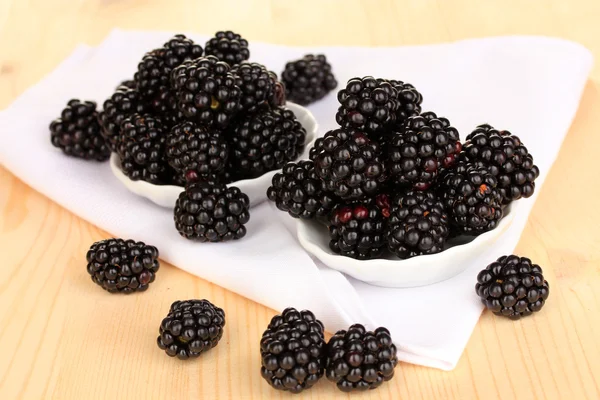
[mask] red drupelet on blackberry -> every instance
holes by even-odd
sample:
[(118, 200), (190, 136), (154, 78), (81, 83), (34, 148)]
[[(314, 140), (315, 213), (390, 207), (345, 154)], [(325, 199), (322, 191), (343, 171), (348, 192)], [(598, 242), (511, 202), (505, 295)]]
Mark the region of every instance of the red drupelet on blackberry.
[(495, 228), (504, 214), (501, 206), (502, 196), (497, 187), (497, 179), (485, 168), (480, 168), (459, 162), (454, 170), (446, 171), (441, 178), (437, 189), (438, 194), (444, 205), (454, 229), (458, 232), (469, 235), (477, 235)]
[(533, 158), (519, 138), (506, 131), (498, 131), (487, 125), (483, 127), (479, 127), (469, 135), (460, 154), (460, 159), (477, 166), (487, 168), (498, 180), (498, 188), (503, 197), (502, 204), (506, 205), (515, 200), (532, 196), (535, 189), (535, 180), (539, 175), (539, 168), (533, 164)]
[(299, 393), (311, 387), (323, 376), (326, 362), (326, 353), (323, 324), (308, 310), (298, 311), (293, 308), (287, 308), (281, 314), (273, 317), (268, 327), (261, 337), (260, 350), (262, 362), (261, 375), (273, 388), (294, 393)]
[(293, 61), (287, 63), (281, 76), (286, 90), (286, 95), (288, 99), (298, 104), (307, 105), (316, 101), (322, 98), (337, 86), (337, 82), (331, 71), (331, 66), (327, 61), (325, 55), (316, 55), (308, 54), (301, 59)]
[(442, 251), (449, 234), (449, 221), (443, 204), (432, 192), (422, 191), (411, 191), (396, 196), (392, 202), (388, 224), (387, 239), (387, 245), (389, 250), (400, 258), (404, 259), (419, 255), (437, 253)]
[(448, 168), (452, 168), (461, 149), (461, 145), (458, 131), (452, 126), (446, 118), (437, 117), (434, 112), (427, 112), (417, 116), (409, 117), (399, 132), (393, 134), (388, 137), (387, 162), (386, 166), (391, 180), (399, 185), (412, 187), (417, 190), (426, 190), (435, 182), (440, 172)]
[(206, 55), (213, 55), (221, 61), (228, 63), (232, 67), (237, 64), (249, 59), (250, 55), (248, 47), (248, 42), (239, 35), (231, 31), (220, 31), (205, 44), (205, 51)]
[(369, 76), (362, 78), (354, 78), (349, 80), (345, 88), (338, 92), (338, 100), (341, 105), (338, 110), (336, 116), (337, 123), (343, 128), (354, 128), (365, 132), (374, 139), (379, 139), (384, 132), (392, 127), (396, 120), (396, 116), (398, 109), (398, 93), (391, 83), (384, 80), (380, 80)]
[(380, 327), (372, 331), (367, 331), (362, 324), (354, 324), (347, 329), (338, 331), (327, 343), (327, 362), (326, 375), (328, 379), (336, 384), (338, 389), (344, 392), (361, 391), (376, 389), (384, 382), (392, 379), (394, 375), (394, 369), (398, 363), (396, 346), (392, 342), (390, 333), (386, 328)]
[(121, 85), (111, 96), (111, 97), (104, 102), (103, 109), (98, 115), (98, 119), (102, 128), (102, 134), (112, 151), (117, 152), (117, 146), (120, 141), (121, 131), (121, 125), (123, 120), (135, 114), (142, 114), (146, 112), (147, 108), (138, 91)]
[(351, 203), (338, 205), (331, 214), (329, 227), (330, 235), (329, 247), (334, 253), (361, 260), (372, 259), (379, 257), (385, 249), (386, 245), (385, 235), (387, 226), (387, 220), (390, 215), (389, 201), (386, 195), (377, 195), (374, 201)]
[(236, 83), (236, 78), (231, 74), (229, 65), (213, 56), (207, 56), (190, 61), (186, 61), (173, 70), (171, 82), (177, 101), (178, 108), (188, 120), (193, 121), (203, 126), (220, 129), (226, 128), (240, 109), (241, 89)]
[(68, 102), (67, 106), (61, 113), (61, 117), (51, 122), (50, 126), (51, 140), (52, 145), (60, 149), (67, 155), (89, 160), (104, 161), (108, 159), (110, 155), (110, 150), (104, 138), (101, 134), (101, 130), (98, 120), (96, 109), (96, 103), (91, 101), (83, 101), (73, 99)]
[(475, 288), (483, 304), (495, 314), (507, 317), (514, 320), (530, 315), (534, 312), (540, 311), (549, 295), (549, 285), (543, 276), (543, 272), (539, 265), (532, 263), (530, 259), (513, 255), (499, 257), (497, 261), (493, 262), (478, 274), (477, 283)]
[(194, 358), (216, 346), (222, 337), (226, 321), (224, 311), (207, 300), (197, 300), (176, 301), (172, 304), (168, 313), (161, 323), (157, 340), (158, 347), (165, 351), (167, 355), (183, 360)]
[(247, 234), (245, 225), (249, 220), (249, 198), (236, 187), (226, 187), (224, 184), (202, 181), (193, 183), (187, 185), (185, 190), (179, 196), (174, 209), (174, 219), (176, 228), (182, 237), (201, 242), (220, 242), (241, 239)]
[(87, 252), (87, 270), (94, 282), (110, 293), (122, 293), (129, 294), (134, 292), (145, 291), (154, 280), (160, 265), (158, 259), (158, 251), (156, 247), (132, 240), (114, 239), (109, 239), (95, 242)]
[(179, 180), (183, 181), (194, 173), (193, 180), (203, 176), (211, 176), (217, 179), (224, 174), (229, 154), (229, 147), (221, 131), (210, 130), (199, 126), (190, 121), (174, 126), (166, 137), (166, 157), (169, 164), (179, 175)]
[(386, 178), (380, 148), (378, 143), (370, 139), (362, 132), (351, 129), (336, 129), (326, 133), (311, 156), (314, 160), (316, 173), (324, 183), (326, 190), (345, 200), (359, 200), (374, 195), (379, 192)]
[(301, 161), (297, 163), (289, 163), (285, 165), (280, 173), (275, 174), (272, 180), (272, 184), (267, 191), (267, 195), (270, 200), (276, 203), (277, 208), (282, 211), (287, 212), (294, 218), (310, 219), (317, 218), (326, 218), (340, 200), (333, 195), (326, 192), (323, 188), (323, 183), (316, 174), (314, 170), (314, 163), (311, 161)]
[(283, 167), (287, 162), (294, 161), (303, 152), (306, 136), (306, 132), (291, 110), (280, 108), (273, 109), (263, 108), (259, 112), (242, 117), (235, 126), (226, 133), (231, 147), (231, 153), (230, 160), (236, 176), (246, 179), (258, 177), (269, 171)]

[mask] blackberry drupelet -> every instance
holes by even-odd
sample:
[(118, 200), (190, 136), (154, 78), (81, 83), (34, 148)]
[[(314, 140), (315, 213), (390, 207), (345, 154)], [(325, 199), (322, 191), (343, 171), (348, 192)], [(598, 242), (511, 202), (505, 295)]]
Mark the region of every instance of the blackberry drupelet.
[(421, 93), (411, 84), (396, 80), (387, 80), (396, 90), (398, 95), (397, 96), (398, 106), (396, 114), (396, 126), (402, 126), (409, 117), (419, 115), (421, 112), (421, 104), (423, 99)]
[(362, 132), (352, 129), (336, 129), (326, 133), (318, 147), (323, 147), (318, 154), (314, 155), (315, 171), (325, 184), (326, 190), (346, 200), (359, 200), (378, 193), (386, 179), (379, 144), (369, 138)]
[(230, 158), (233, 168), (238, 176), (248, 179), (258, 177), (269, 171), (283, 167), (287, 162), (295, 160), (303, 151), (306, 137), (306, 132), (291, 110), (282, 108), (264, 109), (257, 113), (246, 115), (227, 133), (231, 148)]
[(371, 390), (379, 387), (383, 382), (391, 380), (394, 375), (394, 369), (398, 363), (396, 346), (392, 343), (390, 332), (381, 326), (373, 331), (367, 331), (362, 324), (354, 324), (347, 330), (340, 330), (328, 341), (327, 348), (328, 355), (326, 375), (329, 380), (336, 383), (338, 389), (345, 392)]
[(66, 107), (61, 113), (61, 117), (55, 120), (50, 124), (51, 142), (55, 147), (59, 148), (67, 155), (89, 160), (104, 161), (108, 159), (110, 155), (110, 150), (104, 138), (101, 134), (101, 129), (97, 118), (96, 103), (89, 101), (82, 102), (76, 99), (72, 99), (68, 103)]
[(374, 202), (343, 204), (338, 205), (331, 214), (329, 227), (330, 237), (329, 247), (334, 253), (361, 260), (372, 259), (379, 257), (385, 249), (386, 245), (385, 235), (387, 226), (387, 220), (390, 215), (389, 201), (386, 195), (377, 195)]
[(465, 140), (467, 141), (470, 140), (476, 135), (480, 133), (486, 133), (491, 130), (495, 130), (491, 125), (487, 124), (481, 124), (476, 127), (475, 130), (468, 134)]
[(323, 184), (317, 175), (314, 169), (314, 163), (311, 161), (301, 161), (297, 163), (289, 163), (285, 165), (280, 173), (275, 174), (272, 180), (272, 184), (267, 191), (267, 196), (271, 201), (275, 202), (278, 209), (288, 213), (291, 217), (305, 219), (322, 218), (326, 218), (330, 212), (337, 205), (339, 201), (335, 196), (323, 190)]
[(387, 129), (391, 128), (395, 122), (398, 109), (398, 95), (397, 91), (389, 82), (382, 80), (378, 80), (370, 76), (362, 78), (354, 78), (349, 80), (345, 88), (338, 92), (338, 100), (341, 105), (338, 110), (336, 116), (337, 123), (343, 128), (354, 128), (365, 132), (374, 139), (379, 139)]
[(173, 70), (171, 83), (176, 95), (177, 105), (186, 118), (204, 126), (222, 129), (228, 125), (239, 110), (242, 92), (236, 81), (235, 77), (231, 74), (229, 65), (213, 56), (207, 56), (190, 61), (186, 61), (178, 67)]
[(101, 240), (93, 244), (88, 251), (86, 256), (87, 262), (87, 270), (94, 282), (110, 293), (122, 293), (129, 294), (134, 292), (145, 291), (154, 280), (160, 265), (158, 259), (159, 254), (156, 247), (132, 240), (115, 239)]
[(220, 60), (227, 63), (231, 66), (233, 66), (249, 59), (250, 55), (248, 47), (248, 42), (239, 35), (231, 31), (219, 31), (205, 45), (205, 54), (214, 56)]
[(501, 205), (502, 197), (497, 188), (497, 179), (485, 168), (480, 168), (462, 163), (458, 163), (456, 169), (445, 172), (438, 187), (438, 194), (444, 205), (454, 228), (459, 232), (469, 235), (477, 235), (495, 228), (504, 214)]
[(535, 189), (535, 180), (539, 175), (539, 168), (534, 165), (532, 156), (517, 136), (512, 135), (509, 131), (498, 131), (490, 127), (485, 131), (478, 127), (464, 144), (460, 158), (465, 161), (481, 167), (486, 167), (498, 180), (498, 188), (503, 198), (502, 204), (506, 205), (515, 200), (532, 196)]
[(324, 97), (327, 93), (336, 88), (337, 82), (331, 71), (331, 66), (327, 61), (325, 55), (316, 55), (308, 54), (301, 59), (293, 61), (287, 63), (281, 76), (286, 90), (286, 95), (289, 100), (302, 105), (307, 105), (316, 101)]
[(312, 148), (309, 151), (309, 158), (310, 160), (315, 161), (315, 160), (318, 155), (323, 149), (323, 141), (324, 141), (323, 137), (318, 137), (315, 141)]
[(403, 194), (397, 195), (392, 202), (388, 224), (387, 239), (387, 245), (389, 250), (400, 258), (404, 259), (419, 255), (437, 253), (442, 251), (449, 234), (449, 221), (442, 202), (432, 192), (416, 191), (410, 191)]
[(155, 184), (165, 183), (170, 180), (171, 171), (167, 163), (165, 155), (165, 149), (166, 133), (160, 120), (148, 114), (135, 114), (124, 120), (121, 126), (121, 139), (117, 149), (121, 160), (121, 164), (124, 174), (133, 180), (143, 180)]
[(223, 335), (223, 328), (226, 322), (224, 311), (207, 300), (197, 300), (176, 301), (172, 304), (168, 313), (161, 323), (157, 340), (158, 347), (166, 352), (167, 356), (176, 357), (182, 360), (194, 358), (216, 346)]
[(401, 186), (410, 186), (418, 190), (426, 190), (435, 182), (440, 172), (445, 169), (452, 168), (461, 149), (461, 145), (458, 131), (452, 126), (446, 118), (437, 117), (434, 113), (428, 112), (421, 115), (409, 117), (399, 132), (395, 133), (388, 137), (387, 169), (391, 180)]
[(268, 104), (273, 108), (284, 106), (286, 103), (286, 98), (285, 87), (283, 83), (278, 80), (277, 76), (273, 71), (269, 71), (270, 76), (273, 83), (273, 89), (268, 96)]
[(269, 72), (262, 64), (255, 63), (244, 62), (232, 68), (231, 73), (236, 77), (236, 85), (240, 87), (242, 93), (240, 102), (242, 110), (249, 112), (254, 112), (258, 107), (271, 101), (273, 96), (275, 96), (275, 86), (277, 82), (277, 78), (275, 74)]
[(495, 314), (507, 317), (514, 320), (530, 315), (534, 312), (540, 311), (549, 295), (549, 285), (543, 276), (543, 272), (539, 265), (532, 263), (530, 259), (513, 255), (499, 257), (497, 261), (493, 262), (478, 274), (476, 288), (476, 292), (480, 297), (483, 304)]
[(112, 151), (117, 152), (117, 147), (121, 137), (121, 125), (124, 120), (134, 114), (142, 114), (146, 112), (147, 108), (142, 100), (138, 91), (121, 85), (104, 103), (103, 110), (99, 114), (98, 119), (102, 128), (102, 134), (106, 141)]
[(219, 131), (212, 131), (188, 121), (175, 126), (171, 130), (167, 136), (166, 141), (166, 157), (169, 164), (179, 175), (182, 181), (186, 181), (186, 176), (193, 176), (195, 180), (200, 176), (206, 176), (211, 175), (217, 177), (223, 175), (227, 162), (229, 154), (229, 146), (225, 140), (224, 135)]
[(204, 242), (220, 242), (240, 239), (245, 236), (246, 232), (245, 224), (249, 221), (249, 198), (236, 187), (230, 187), (214, 182), (201, 181), (187, 185), (185, 191), (180, 194), (175, 206), (174, 215), (175, 225), (180, 235), (188, 239)]
[(201, 45), (195, 43), (184, 35), (178, 34), (165, 43), (163, 47), (163, 58), (167, 67), (173, 69), (187, 60), (193, 60), (203, 55), (203, 50)]
[(121, 89), (119, 88), (124, 87), (130, 89), (137, 89), (136, 83), (135, 80), (131, 79), (132, 80), (127, 80), (123, 81), (117, 86), (116, 90)]
[(286, 308), (282, 314), (273, 317), (268, 327), (262, 336), (260, 346), (262, 362), (261, 375), (273, 388), (294, 393), (298, 393), (313, 386), (324, 374), (326, 359), (326, 353), (323, 324), (308, 310), (298, 311), (293, 308)]

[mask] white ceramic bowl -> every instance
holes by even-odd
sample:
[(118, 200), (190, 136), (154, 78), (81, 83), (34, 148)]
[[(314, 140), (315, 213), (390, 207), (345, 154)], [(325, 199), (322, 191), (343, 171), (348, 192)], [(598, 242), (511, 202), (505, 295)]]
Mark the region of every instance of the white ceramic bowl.
[(326, 227), (318, 222), (301, 220), (297, 220), (297, 235), (301, 244), (307, 251), (329, 267), (351, 276), (357, 279), (373, 285), (396, 288), (421, 286), (436, 283), (450, 278), (458, 274), (469, 266), (469, 262), (475, 256), (493, 244), (511, 224), (514, 218), (516, 205), (511, 205), (505, 211), (505, 216), (494, 230), (482, 234), (467, 242), (468, 237), (460, 237), (449, 241), (449, 247), (442, 252), (435, 254), (418, 256), (404, 260), (391, 255), (388, 259), (358, 260), (335, 254), (329, 249), (329, 235)]
[[(110, 166), (112, 171), (116, 178), (132, 192), (148, 199), (160, 206), (168, 208), (173, 208), (179, 195), (183, 191), (183, 187), (172, 185), (155, 185), (142, 180), (136, 181), (130, 180), (122, 171), (119, 157), (114, 153), (110, 156)], [(249, 197), (251, 206), (255, 206), (266, 200), (266, 191), (271, 184), (272, 178), (279, 170), (273, 170), (257, 178), (242, 180), (228, 184), (228, 186), (236, 186)], [(308, 151), (312, 146), (316, 138), (318, 127), (317, 121), (309, 110), (297, 104), (288, 102), (285, 107), (293, 111), (300, 123), (305, 129), (307, 133), (305, 141), (305, 150), (300, 158), (307, 158)]]

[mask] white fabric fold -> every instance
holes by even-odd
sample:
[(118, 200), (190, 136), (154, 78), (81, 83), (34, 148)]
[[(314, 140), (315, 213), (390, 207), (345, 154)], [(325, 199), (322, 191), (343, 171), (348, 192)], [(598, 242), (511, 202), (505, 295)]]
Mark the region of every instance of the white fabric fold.
[[(353, 76), (370, 75), (412, 82), (424, 95), (423, 109), (448, 117), (464, 136), (478, 124), (487, 122), (518, 135), (530, 149), (541, 172), (535, 197), (525, 200), (527, 207), (519, 207), (514, 223), (494, 246), (474, 256), (469, 268), (459, 276), (435, 285), (406, 289), (379, 288), (354, 280), (313, 260), (298, 244), (292, 220), (266, 203), (252, 209), (247, 237), (234, 243), (218, 244), (199, 244), (182, 239), (174, 228), (171, 210), (161, 208), (127, 191), (111, 173), (107, 163), (86, 162), (64, 156), (50, 144), (48, 126), (70, 98), (93, 99), (101, 105), (120, 81), (131, 77), (142, 54), (166, 41), (171, 33), (115, 31), (96, 49), (82, 46), (42, 81), (25, 92), (6, 110), (0, 113), (0, 162), (26, 183), (76, 214), (116, 236), (136, 238), (158, 246), (163, 259), (187, 271), (277, 310), (290, 306), (312, 309), (331, 332), (356, 322), (365, 323), (370, 329), (382, 325), (390, 329), (398, 347), (400, 360), (450, 370), (456, 365), (481, 312), (481, 307), (473, 289), (477, 272), (494, 259), (514, 250), (531, 209), (573, 119), (592, 64), (591, 54), (580, 45), (562, 40), (539, 37), (510, 37), (470, 40), (449, 44), (412, 47), (369, 48), (347, 47), (289, 47), (251, 42), (251, 58), (280, 73), (286, 61), (310, 53), (326, 53), (338, 80), (342, 83)], [(309, 107), (318, 120), (322, 133), (335, 127), (336, 97), (331, 95)], [(191, 34), (192, 38), (204, 44), (206, 37)]]

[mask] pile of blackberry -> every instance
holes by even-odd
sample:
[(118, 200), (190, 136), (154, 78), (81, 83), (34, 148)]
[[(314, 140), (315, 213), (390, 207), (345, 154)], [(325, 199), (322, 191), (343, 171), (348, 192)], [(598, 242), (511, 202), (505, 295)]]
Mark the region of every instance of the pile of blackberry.
[[(312, 219), (327, 225), (330, 238), (329, 247), (334, 253), (362, 260), (395, 256), (402, 259), (442, 252), (450, 245), (448, 241), (457, 236), (473, 237), (496, 228), (513, 201), (532, 196), (539, 170), (534, 164), (532, 156), (519, 138), (507, 131), (498, 131), (488, 124), (480, 125), (462, 142), (458, 131), (447, 118), (430, 111), (422, 112), (423, 96), (412, 84), (402, 81), (365, 76), (350, 79), (338, 93), (339, 107), (335, 118), (339, 126), (316, 140), (309, 152), (309, 160), (289, 163), (282, 172), (275, 174), (267, 194), (280, 210), (295, 218)], [(289, 66), (291, 76), (307, 66), (306, 61), (295, 66)]]

